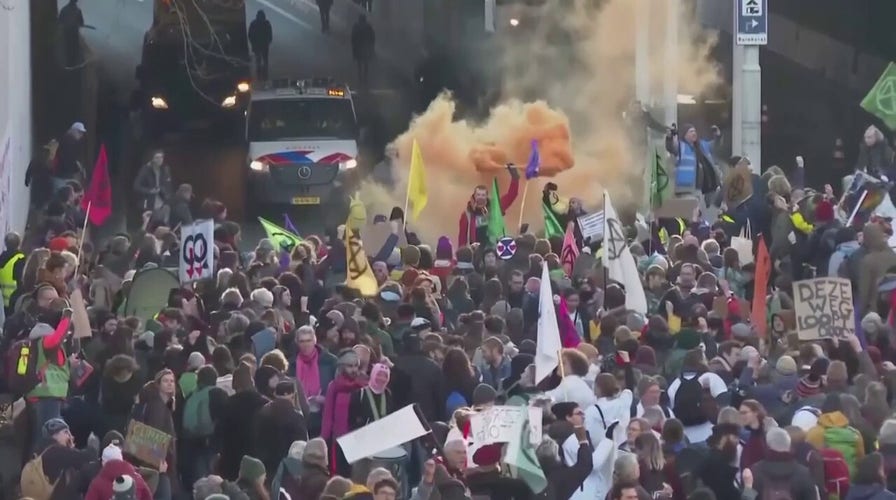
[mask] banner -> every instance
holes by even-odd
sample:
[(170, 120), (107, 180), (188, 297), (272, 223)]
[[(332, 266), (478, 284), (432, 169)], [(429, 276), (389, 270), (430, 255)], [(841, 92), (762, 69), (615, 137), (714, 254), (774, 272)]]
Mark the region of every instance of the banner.
[(127, 454), (136, 458), (142, 462), (157, 468), (165, 461), (170, 444), (173, 437), (157, 429), (135, 420), (133, 420), (129, 423), (123, 446), (122, 451)]
[(417, 415), (413, 405), (409, 405), (393, 413), (345, 435), (337, 439), (346, 460), (350, 464), (384, 451), (404, 444), (428, 433), (429, 431)]
[(848, 279), (825, 277), (808, 280), (798, 281), (793, 284), (794, 292), (794, 304), (796, 328), (800, 340), (812, 340), (830, 338), (845, 339), (856, 334), (852, 288), (851, 283)]
[(600, 211), (581, 216), (577, 218), (579, 226), (583, 239), (595, 242), (599, 241), (603, 238), (604, 224), (605, 226), (604, 216), (605, 212), (602, 210)]
[(181, 285), (205, 279), (213, 279), (215, 274), (214, 251), (215, 247), (214, 240), (214, 221), (210, 219), (199, 221), (181, 228), (181, 244), (179, 264), (179, 278)]

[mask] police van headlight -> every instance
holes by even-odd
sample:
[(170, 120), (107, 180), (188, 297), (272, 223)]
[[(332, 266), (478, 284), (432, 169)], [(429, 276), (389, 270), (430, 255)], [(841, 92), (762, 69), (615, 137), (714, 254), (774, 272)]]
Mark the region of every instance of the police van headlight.
[(261, 172), (269, 172), (269, 167), (267, 163), (258, 160), (254, 160), (250, 162), (250, 169), (254, 171)]
[(152, 96), (151, 99), (151, 104), (154, 109), (168, 109), (168, 105), (164, 98), (157, 96)]
[(246, 81), (242, 81), (237, 84), (237, 89), (240, 93), (244, 93), (249, 92), (249, 91), (251, 87), (249, 82)]
[(221, 106), (224, 108), (230, 108), (235, 107), (237, 103), (236, 96), (232, 95), (228, 96), (222, 101)]
[(358, 163), (356, 159), (352, 158), (339, 163), (339, 171), (345, 171), (353, 169), (357, 167)]

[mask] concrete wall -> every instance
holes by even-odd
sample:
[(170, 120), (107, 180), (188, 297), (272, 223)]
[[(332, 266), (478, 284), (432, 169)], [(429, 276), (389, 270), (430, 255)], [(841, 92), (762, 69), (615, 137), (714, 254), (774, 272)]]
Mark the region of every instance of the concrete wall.
[(25, 172), (32, 156), (31, 82), (29, 1), (16, 1), (0, 4), (0, 234), (12, 230), (24, 232), (30, 200), (30, 193), (24, 186)]
[[(800, 25), (785, 17), (771, 13), (769, 20), (769, 44), (766, 48), (813, 71), (829, 80), (861, 93), (867, 92), (881, 74), (888, 62), (872, 54), (864, 53), (823, 33), (812, 30)], [(698, 0), (698, 16), (702, 25), (720, 30), (730, 36), (733, 25), (733, 0)]]

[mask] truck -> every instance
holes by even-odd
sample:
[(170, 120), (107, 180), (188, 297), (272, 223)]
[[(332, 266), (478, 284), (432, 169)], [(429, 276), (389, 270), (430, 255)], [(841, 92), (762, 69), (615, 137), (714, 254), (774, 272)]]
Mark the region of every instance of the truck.
[(264, 205), (291, 205), (298, 209), (322, 209), (324, 216), (333, 216), (332, 222), (340, 223), (347, 214), (348, 200), (358, 183), (358, 139), (363, 134), (358, 124), (350, 87), (329, 77), (317, 77), (301, 79), (276, 79), (254, 88), (250, 91), (246, 128), (248, 187), (247, 205), (258, 207)]
[(240, 131), (250, 86), (250, 60), (247, 33), (245, 0), (154, 0), (153, 23), (144, 35), (141, 60), (135, 72), (139, 85), (136, 100), (142, 113), (144, 130), (152, 136), (177, 129), (181, 125), (194, 121), (222, 123)]

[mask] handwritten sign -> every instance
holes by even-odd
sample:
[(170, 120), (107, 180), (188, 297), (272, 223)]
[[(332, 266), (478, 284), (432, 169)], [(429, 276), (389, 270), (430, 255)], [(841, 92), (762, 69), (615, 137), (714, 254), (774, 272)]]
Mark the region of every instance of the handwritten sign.
[(495, 406), (472, 415), (470, 419), (471, 431), (468, 453), (468, 461), (472, 464), (472, 459), (476, 451), (481, 447), (497, 443), (508, 443), (519, 440), (520, 422), (528, 418), (529, 441), (535, 447), (541, 442), (543, 433), (542, 424), (542, 409), (536, 407), (514, 406)]
[(147, 464), (158, 468), (166, 458), (168, 450), (173, 437), (160, 430), (137, 421), (133, 420), (128, 424), (127, 434), (124, 441), (123, 452)]
[(796, 329), (800, 340), (810, 340), (830, 338), (845, 339), (855, 334), (854, 304), (851, 283), (848, 279), (827, 277), (801, 281), (793, 283)]

